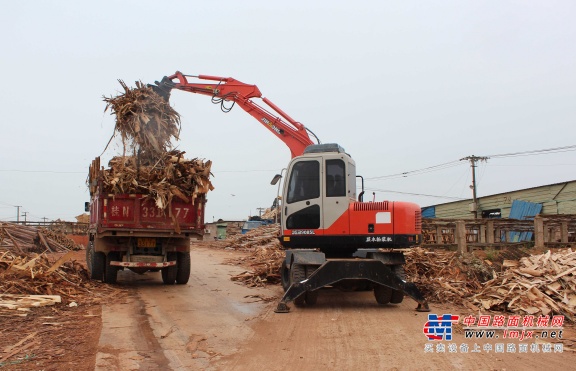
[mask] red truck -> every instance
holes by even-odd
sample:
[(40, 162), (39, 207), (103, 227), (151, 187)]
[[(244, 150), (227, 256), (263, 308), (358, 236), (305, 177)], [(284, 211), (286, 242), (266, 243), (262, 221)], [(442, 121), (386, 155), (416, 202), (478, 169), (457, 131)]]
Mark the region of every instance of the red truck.
[(190, 273), (190, 239), (201, 240), (204, 232), (204, 214), (206, 198), (204, 194), (189, 202), (174, 199), (169, 207), (164, 210), (157, 207), (153, 200), (141, 194), (104, 194), (100, 191), (101, 187), (97, 187), (91, 198), (91, 202), (86, 202), (85, 209), (90, 212), (89, 243), (85, 254), (91, 279), (98, 279), (108, 283), (116, 283), (118, 271), (127, 268), (140, 274), (150, 271), (161, 271), (163, 284), (187, 284)]

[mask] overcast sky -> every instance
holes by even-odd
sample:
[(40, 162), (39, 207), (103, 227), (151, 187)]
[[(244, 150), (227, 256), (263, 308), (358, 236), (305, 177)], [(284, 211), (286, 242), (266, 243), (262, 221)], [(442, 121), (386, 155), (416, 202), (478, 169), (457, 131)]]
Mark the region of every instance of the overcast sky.
[[(576, 145), (576, 2), (572, 1), (256, 1), (137, 1), (2, 1), (0, 21), (2, 88), (0, 92), (0, 221), (15, 220), (18, 205), (28, 220), (75, 220), (90, 197), (85, 183), (89, 162), (101, 154), (113, 132), (114, 117), (104, 112), (103, 96), (117, 95), (121, 88), (117, 80), (152, 82), (179, 70), (187, 74), (203, 74), (230, 77), (258, 86), (266, 97), (317, 134), (324, 143), (338, 142), (356, 159), (358, 174), (365, 176), (368, 199), (385, 200), (412, 201), (424, 206), (472, 197), (470, 162), (454, 162), (469, 155), (486, 156)], [(271, 204), (278, 188), (269, 184), (272, 177), (288, 164), (290, 153), (286, 146), (238, 107), (226, 114), (206, 96), (174, 91), (170, 101), (182, 117), (182, 138), (177, 147), (188, 156), (212, 160), (215, 190), (208, 195), (206, 222), (215, 219), (240, 220)], [(572, 150), (554, 154), (492, 158), (478, 166), (478, 197), (576, 179), (576, 151)], [(450, 165), (395, 178), (391, 175), (423, 169), (446, 163)], [(102, 155), (104, 165), (119, 149), (115, 145)]]

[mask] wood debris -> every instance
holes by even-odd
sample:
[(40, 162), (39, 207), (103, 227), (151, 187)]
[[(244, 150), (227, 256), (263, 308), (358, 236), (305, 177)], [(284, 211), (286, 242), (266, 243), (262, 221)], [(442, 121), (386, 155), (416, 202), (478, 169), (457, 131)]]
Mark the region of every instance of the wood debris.
[[(111, 289), (105, 285), (89, 279), (88, 273), (82, 264), (75, 260), (71, 260), (73, 252), (69, 252), (63, 255), (55, 262), (49, 260), (47, 254), (25, 253), (16, 253), (10, 250), (0, 250), (0, 308), (16, 309), (37, 306), (48, 303), (48, 299), (66, 304), (73, 302), (84, 303), (98, 301), (99, 295)], [(34, 304), (35, 300), (39, 304)]]
[(473, 255), (460, 255), (456, 252), (440, 250), (428, 250), (420, 248), (414, 248), (405, 253), (406, 262), (405, 270), (408, 281), (414, 282), (429, 301), (443, 303), (448, 302), (460, 305), (467, 304), (466, 299), (482, 288), (482, 282), (492, 277), (492, 271), (481, 261)]
[(574, 321), (576, 313), (576, 253), (569, 248), (552, 253), (549, 249), (545, 254), (534, 255), (520, 259), (518, 263), (506, 262), (507, 269), (493, 279), (483, 284), (483, 289), (471, 298), (473, 302), (484, 309), (498, 310), (533, 315), (563, 315), (569, 320)]
[(110, 194), (144, 194), (153, 199), (158, 208), (166, 210), (174, 196), (186, 202), (190, 202), (214, 189), (210, 180), (211, 162), (196, 158), (189, 160), (184, 158), (185, 152), (172, 149), (172, 140), (178, 140), (180, 129), (180, 117), (170, 104), (150, 88), (140, 82), (136, 83), (136, 89), (129, 88), (124, 82), (120, 81), (125, 92), (115, 97), (103, 98), (107, 104), (106, 109), (116, 116), (115, 132), (120, 134), (124, 148), (122, 155), (114, 157), (109, 161), (109, 169), (101, 168), (99, 156), (92, 163), (89, 170), (89, 186), (91, 196), (98, 190)]
[(130, 88), (120, 79), (119, 81), (125, 92), (115, 97), (104, 97), (104, 101), (107, 103), (105, 111), (110, 110), (116, 117), (115, 131), (120, 134), (125, 148), (132, 148), (134, 155), (148, 159), (154, 159), (164, 154), (171, 146), (172, 138), (178, 139), (180, 128), (180, 118), (178, 113), (171, 107), (169, 103), (142, 82), (136, 82), (136, 88)]
[(110, 169), (99, 169), (100, 158), (95, 159), (89, 169), (90, 189), (91, 195), (95, 192), (98, 186), (102, 187), (102, 192), (110, 194), (145, 194), (152, 198), (158, 208), (165, 210), (175, 196), (185, 202), (190, 202), (214, 188), (210, 180), (211, 170), (211, 161), (203, 161), (197, 158), (190, 160), (184, 158), (185, 152), (173, 150), (165, 153), (153, 162), (139, 162), (138, 158), (133, 156), (124, 156), (114, 157), (109, 163)]
[(45, 228), (39, 228), (15, 223), (3, 222), (0, 225), (0, 249), (10, 249), (21, 253), (32, 252), (63, 252), (73, 250), (80, 250), (84, 246), (77, 244), (63, 233)]
[(249, 265), (252, 270), (243, 272), (241, 274), (231, 277), (232, 280), (241, 282), (251, 287), (258, 286), (263, 286), (267, 284), (275, 284), (280, 282), (280, 277), (279, 272), (284, 256), (284, 252), (280, 248), (280, 244), (277, 238), (279, 230), (279, 225), (268, 225), (253, 229), (242, 235), (238, 235), (226, 244), (229, 248), (240, 249), (248, 249), (253, 250), (249, 256), (238, 259), (235, 264)]

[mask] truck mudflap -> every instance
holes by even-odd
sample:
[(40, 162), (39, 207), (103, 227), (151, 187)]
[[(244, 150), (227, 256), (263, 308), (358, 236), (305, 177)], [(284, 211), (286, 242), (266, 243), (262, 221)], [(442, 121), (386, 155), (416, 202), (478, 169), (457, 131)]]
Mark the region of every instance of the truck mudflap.
[(160, 262), (130, 262), (116, 261), (112, 261), (111, 260), (110, 265), (131, 268), (136, 268), (140, 267), (147, 268), (162, 268), (171, 266), (175, 266), (177, 262), (176, 261)]
[(305, 280), (292, 284), (285, 293), (275, 309), (275, 313), (289, 313), (290, 307), (286, 304), (308, 291), (314, 291), (342, 280), (349, 279), (365, 279), (391, 288), (395, 290), (400, 290), (413, 299), (418, 303), (416, 310), (422, 312), (426, 312), (430, 311), (428, 304), (422, 293), (418, 289), (414, 283), (404, 281), (394, 274), (390, 268), (378, 260), (352, 259), (337, 259), (335, 260), (327, 260)]

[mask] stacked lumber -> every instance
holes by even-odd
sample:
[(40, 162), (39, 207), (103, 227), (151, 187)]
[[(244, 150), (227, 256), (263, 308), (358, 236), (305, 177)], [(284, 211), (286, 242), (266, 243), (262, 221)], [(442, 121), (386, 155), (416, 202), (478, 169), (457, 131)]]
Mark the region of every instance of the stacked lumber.
[(0, 308), (17, 309), (21, 311), (31, 307), (53, 304), (60, 301), (65, 304), (98, 301), (96, 293), (104, 290), (95, 291), (95, 287), (106, 288), (106, 285), (90, 280), (87, 271), (82, 264), (72, 259), (74, 252), (69, 252), (63, 255), (55, 262), (50, 261), (46, 254), (24, 253), (17, 253), (8, 250), (0, 251)]
[(120, 134), (124, 148), (122, 155), (114, 157), (109, 162), (109, 169), (101, 168), (99, 156), (93, 161), (89, 169), (89, 186), (91, 195), (98, 191), (109, 194), (144, 194), (153, 199), (158, 208), (166, 210), (174, 197), (186, 202), (191, 202), (214, 189), (210, 181), (211, 161), (206, 161), (196, 158), (189, 160), (184, 158), (185, 151), (172, 150), (172, 140), (178, 140), (180, 125), (179, 114), (161, 97), (150, 88), (140, 82), (136, 82), (137, 88), (130, 89), (124, 82), (120, 81), (125, 92), (115, 97), (104, 98), (106, 109), (116, 116), (115, 134)]
[(44, 228), (40, 228), (13, 223), (5, 222), (0, 223), (0, 249), (10, 249), (21, 253), (30, 252), (41, 252), (45, 251), (52, 252), (63, 252), (73, 250), (79, 250), (83, 248), (82, 246), (77, 244), (63, 233)]
[(547, 315), (551, 314), (562, 315), (573, 321), (576, 314), (576, 253), (570, 249), (565, 249), (551, 254), (550, 250), (544, 254), (530, 256), (522, 258), (518, 261), (512, 260), (505, 260), (503, 266), (508, 268), (495, 278), (485, 283), (482, 290), (471, 298), (474, 303), (485, 309), (502, 310), (531, 315)]

